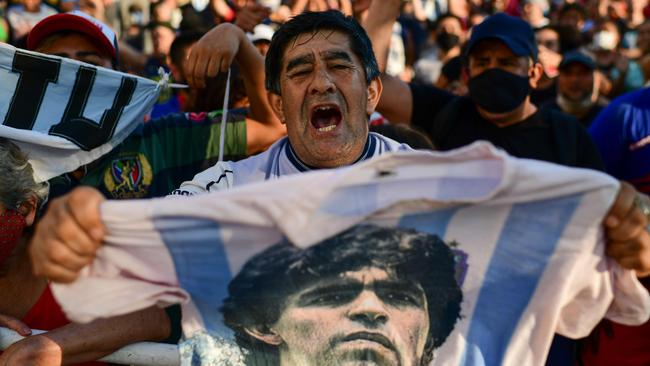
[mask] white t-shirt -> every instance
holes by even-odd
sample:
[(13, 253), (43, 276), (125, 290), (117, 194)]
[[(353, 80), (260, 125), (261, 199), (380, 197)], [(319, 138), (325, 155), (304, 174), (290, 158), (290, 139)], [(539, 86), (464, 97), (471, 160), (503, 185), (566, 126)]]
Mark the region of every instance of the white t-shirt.
[[(171, 195), (192, 195), (229, 189), (233, 187), (277, 178), (283, 176), (309, 171), (314, 169), (300, 161), (290, 144), (288, 138), (284, 137), (275, 143), (265, 152), (237, 162), (220, 162), (195, 176), (192, 181), (182, 183), (179, 189), (173, 191)], [(360, 162), (387, 152), (412, 150), (408, 145), (399, 143), (379, 134), (370, 132), (362, 153), (355, 163)]]

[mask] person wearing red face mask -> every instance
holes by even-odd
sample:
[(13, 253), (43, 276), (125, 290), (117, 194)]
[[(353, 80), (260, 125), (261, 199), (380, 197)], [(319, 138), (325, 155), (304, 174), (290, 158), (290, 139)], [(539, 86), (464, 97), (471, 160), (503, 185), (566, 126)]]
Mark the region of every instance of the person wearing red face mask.
[(17, 210), (3, 208), (3, 211), (0, 215), (0, 265), (11, 255), (19, 239), (22, 235), (26, 224), (26, 218)]
[[(32, 170), (24, 156), (15, 145), (5, 139), (0, 139), (0, 204), (0, 290), (3, 300), (0, 304), (0, 314), (8, 314), (24, 320), (29, 317), (27, 313), (35, 298), (47, 288), (46, 279), (37, 279), (32, 275), (29, 267), (24, 260), (26, 238), (30, 236), (36, 217), (37, 208), (46, 199), (48, 192), (47, 184), (37, 184), (32, 177)], [(59, 323), (56, 319), (60, 316), (31, 321), (29, 326), (42, 327)], [(5, 315), (1, 320), (12, 323)], [(7, 302), (3, 299), (15, 299)]]
[[(48, 184), (34, 182), (33, 169), (20, 149), (7, 139), (0, 138), (0, 300), (0, 327), (10, 328), (27, 337), (9, 346), (4, 352), (0, 351), (0, 365), (54, 365), (76, 363), (87, 365), (102, 365), (102, 362), (88, 362), (102, 357), (130, 343), (147, 340), (160, 341), (169, 336), (170, 329), (165, 310), (153, 311), (149, 309), (135, 313), (84, 324), (70, 324), (51, 294), (47, 279), (34, 275), (27, 251), (27, 244), (32, 235), (32, 228), (37, 220), (38, 209), (47, 198)], [(50, 330), (45, 333), (30, 336), (32, 329)]]

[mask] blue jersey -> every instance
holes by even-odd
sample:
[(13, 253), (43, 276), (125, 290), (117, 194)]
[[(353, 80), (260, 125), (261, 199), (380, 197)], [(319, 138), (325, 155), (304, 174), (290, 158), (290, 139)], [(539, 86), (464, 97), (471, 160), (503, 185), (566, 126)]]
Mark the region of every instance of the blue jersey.
[(608, 173), (620, 179), (628, 181), (634, 185), (640, 191), (650, 194), (650, 87), (638, 91), (626, 94), (614, 100), (607, 108), (603, 110), (590, 127), (589, 131), (600, 152)]

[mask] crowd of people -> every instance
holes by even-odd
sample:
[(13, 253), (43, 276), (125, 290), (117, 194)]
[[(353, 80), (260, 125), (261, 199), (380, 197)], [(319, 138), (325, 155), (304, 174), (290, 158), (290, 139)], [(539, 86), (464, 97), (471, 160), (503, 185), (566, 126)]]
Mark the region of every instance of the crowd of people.
[[(98, 208), (103, 199), (153, 198), (168, 195), (191, 195), (226, 189), (314, 169), (343, 167), (388, 152), (415, 149), (450, 150), (484, 139), (514, 156), (603, 171), (622, 181), (619, 195), (604, 223), (608, 255), (625, 268), (633, 269), (646, 289), (650, 289), (650, 204), (646, 194), (650, 193), (650, 89), (643, 88), (650, 78), (650, 6), (645, 1), (593, 0), (582, 2), (538, 0), (480, 1), (444, 0), (266, 0), (144, 1), (78, 0), (27, 0), (3, 4), (0, 40), (21, 48), (72, 59), (157, 80), (170, 72), (175, 83), (188, 83), (188, 89), (169, 89), (162, 93), (146, 121), (110, 152), (94, 162), (45, 182), (35, 182), (25, 156), (9, 139), (0, 139), (0, 200), (2, 232), (0, 236), (0, 324), (28, 335), (33, 328), (50, 332), (27, 337), (0, 354), (0, 365), (76, 363), (95, 360), (125, 345), (142, 340), (177, 342), (180, 336), (179, 307), (156, 308), (85, 324), (69, 324), (50, 293), (47, 280), (70, 282), (92, 260), (105, 235)], [(645, 365), (650, 363), (650, 322), (633, 328), (604, 320), (587, 339), (576, 341), (557, 336), (549, 354), (548, 365)], [(223, 161), (217, 161), (226, 83), (230, 84)]]

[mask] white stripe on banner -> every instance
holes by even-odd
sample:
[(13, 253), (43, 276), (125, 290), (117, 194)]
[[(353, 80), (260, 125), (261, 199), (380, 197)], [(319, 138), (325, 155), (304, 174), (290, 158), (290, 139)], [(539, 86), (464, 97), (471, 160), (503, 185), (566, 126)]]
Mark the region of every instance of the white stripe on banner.
[[(189, 338), (181, 347), (182, 364), (276, 365), (279, 357), (307, 365), (348, 358), (354, 360), (382, 359), (387, 364), (422, 364), (423, 359), (441, 365), (543, 365), (554, 333), (576, 338), (586, 336), (602, 317), (639, 324), (650, 317), (650, 296), (637, 279), (604, 256), (601, 222), (617, 192), (618, 182), (605, 175), (591, 170), (573, 169), (537, 161), (512, 158), (482, 142), (463, 149), (444, 153), (404, 152), (383, 155), (347, 168), (305, 173), (201, 196), (127, 202), (105, 202), (102, 207), (102, 215), (111, 236), (95, 262), (74, 285), (53, 286), (53, 292), (70, 318), (85, 321), (98, 317), (132, 311), (148, 305), (184, 301), (184, 332)], [(112, 294), (110, 304), (103, 303)]]
[(147, 79), (79, 62), (74, 60), (18, 49), (6, 44), (0, 44), (0, 136), (14, 140), (29, 156), (37, 181), (43, 181), (60, 174), (71, 171), (97, 159), (117, 145), (137, 127), (144, 122), (144, 117), (151, 109), (164, 85)]

